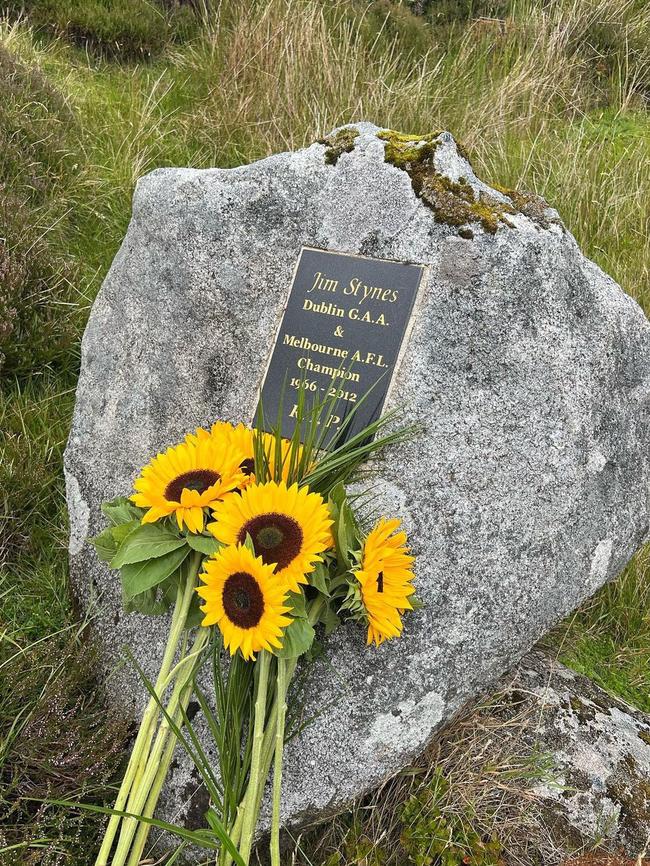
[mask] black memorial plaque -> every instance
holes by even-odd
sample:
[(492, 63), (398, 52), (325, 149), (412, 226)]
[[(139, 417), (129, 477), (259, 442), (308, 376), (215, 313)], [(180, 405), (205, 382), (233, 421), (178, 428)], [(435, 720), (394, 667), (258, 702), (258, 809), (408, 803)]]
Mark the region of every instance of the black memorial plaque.
[[(287, 303), (260, 393), (267, 430), (276, 425), (281, 398), (283, 405), (283, 435), (290, 436), (294, 430), (299, 388), (305, 389), (307, 406), (330, 395), (337, 397), (330, 423), (331, 432), (326, 438), (329, 443), (341, 444), (380, 416), (409, 325), (424, 269), (423, 265), (377, 259), (310, 248), (302, 248)], [(346, 417), (369, 391), (369, 395), (359, 406), (351, 423), (337, 436)]]

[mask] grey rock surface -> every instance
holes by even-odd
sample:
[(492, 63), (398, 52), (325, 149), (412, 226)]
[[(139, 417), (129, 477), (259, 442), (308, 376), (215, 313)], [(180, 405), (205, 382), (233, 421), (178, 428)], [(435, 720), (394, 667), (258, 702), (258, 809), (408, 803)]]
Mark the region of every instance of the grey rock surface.
[[(164, 169), (149, 174), (137, 183), (130, 227), (94, 305), (84, 338), (75, 415), (66, 453), (71, 565), (75, 585), (84, 602), (98, 605), (96, 624), (110, 668), (129, 644), (149, 675), (155, 671), (169, 624), (164, 620), (122, 615), (118, 582), (96, 558), (86, 539), (103, 525), (100, 502), (129, 491), (140, 466), (194, 427), (217, 419), (250, 420), (301, 245), (429, 264), (428, 279), (391, 395), (427, 426), (424, 435), (391, 451), (377, 488), (386, 511), (403, 517), (417, 558), (417, 588), (425, 607), (408, 618), (404, 638), (369, 650), (358, 627), (339, 630), (310, 674), (305, 713), (317, 717), (286, 749), (285, 818), (302, 822), (335, 811), (406, 764), (461, 707), (517, 662), (541, 635), (622, 568), (649, 533), (650, 325), (637, 304), (581, 252), (552, 210), (519, 209), (494, 231), (450, 225), (415, 193), (409, 173), (385, 162), (384, 144), (371, 124), (361, 124), (353, 148), (332, 162), (322, 144), (229, 170)], [(489, 194), (494, 203), (508, 200), (479, 181), (449, 134), (441, 134), (434, 158), (437, 178), (466, 179), (475, 194)], [(201, 808), (190, 769), (180, 756), (168, 785), (165, 812), (178, 817)], [(123, 665), (109, 679), (116, 700), (137, 711), (145, 699), (136, 675)]]
[[(498, 715), (513, 754), (539, 754), (545, 763), (545, 780), (534, 782), (523, 802), (538, 812), (540, 823), (548, 828), (551, 845), (547, 843), (543, 861), (546, 866), (562, 862), (565, 855), (594, 850), (608, 851), (634, 858), (650, 849), (650, 717), (604, 691), (590, 680), (553, 661), (544, 653), (536, 651), (525, 655), (515, 673), (502, 682), (495, 700), (490, 701), (487, 710), (478, 710), (476, 722), (486, 724), (485, 715)], [(509, 744), (499, 743), (501, 749), (507, 749)]]

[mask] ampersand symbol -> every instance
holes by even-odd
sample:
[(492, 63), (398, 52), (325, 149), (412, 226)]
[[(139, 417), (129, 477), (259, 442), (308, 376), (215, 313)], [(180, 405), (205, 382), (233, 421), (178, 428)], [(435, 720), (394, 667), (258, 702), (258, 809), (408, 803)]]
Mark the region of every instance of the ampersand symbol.
[(334, 331), (334, 336), (339, 337), (343, 337), (344, 335), (344, 331), (342, 326), (337, 326)]

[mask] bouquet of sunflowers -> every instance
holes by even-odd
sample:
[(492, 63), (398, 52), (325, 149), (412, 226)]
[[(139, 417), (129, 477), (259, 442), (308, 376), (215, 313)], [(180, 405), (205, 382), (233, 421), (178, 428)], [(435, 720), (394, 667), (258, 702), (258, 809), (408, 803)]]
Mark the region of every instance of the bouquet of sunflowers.
[[(94, 541), (98, 555), (121, 574), (125, 610), (154, 615), (172, 609), (168, 639), (155, 684), (142, 675), (150, 696), (116, 800), (95, 866), (136, 866), (141, 862), (151, 826), (169, 830), (180, 839), (180, 847), (166, 863), (174, 862), (183, 848), (191, 844), (213, 851), (216, 864), (249, 864), (265, 785), (272, 770), (271, 862), (280, 865), (280, 817), (283, 753), (287, 730), (289, 685), (301, 659), (307, 662), (318, 651), (318, 636), (330, 634), (344, 618), (356, 620), (367, 629), (367, 644), (379, 644), (402, 633), (402, 614), (414, 607), (413, 563), (399, 519), (382, 519), (365, 535), (352, 507), (363, 515), (365, 501), (361, 495), (349, 498), (346, 487), (383, 448), (412, 434), (390, 415), (345, 438), (352, 414), (343, 423), (336, 446), (326, 440), (332, 407), (324, 403), (306, 410), (302, 398), (292, 439), (265, 431), (261, 414), (254, 428), (217, 421), (209, 432), (199, 428), (179, 444), (158, 455), (139, 473), (133, 495), (104, 504), (109, 525)], [(196, 832), (156, 819), (156, 806), (177, 745), (184, 747), (198, 768), (210, 798), (205, 828)], [(218, 767), (213, 767), (186, 711), (193, 694), (202, 709), (218, 755)], [(207, 695), (197, 683), (198, 670), (211, 661), (214, 691)]]

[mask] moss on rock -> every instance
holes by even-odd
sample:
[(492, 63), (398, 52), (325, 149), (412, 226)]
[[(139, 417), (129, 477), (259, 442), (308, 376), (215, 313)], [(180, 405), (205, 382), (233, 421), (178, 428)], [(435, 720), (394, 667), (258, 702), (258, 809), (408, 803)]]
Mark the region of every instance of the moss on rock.
[[(434, 160), (436, 151), (440, 144), (441, 131), (422, 136), (407, 135), (394, 130), (383, 130), (377, 136), (385, 142), (384, 158), (386, 162), (408, 173), (415, 193), (433, 211), (438, 222), (459, 227), (459, 235), (466, 239), (473, 239), (473, 233), (468, 226), (472, 223), (479, 223), (485, 232), (494, 234), (500, 226), (514, 227), (508, 216), (517, 213), (522, 213), (542, 228), (548, 229), (551, 224), (560, 222), (548, 214), (548, 205), (544, 199), (534, 194), (498, 186), (493, 187), (510, 201), (505, 202), (484, 192), (476, 193), (464, 177), (455, 182), (436, 170)], [(456, 150), (469, 164), (469, 158), (466, 149), (456, 141)]]
[[(384, 157), (386, 161), (409, 174), (415, 194), (434, 212), (436, 221), (460, 228), (471, 223), (479, 223), (485, 232), (494, 234), (500, 224), (513, 227), (506, 215), (515, 213), (514, 206), (483, 193), (476, 195), (471, 185), (462, 177), (457, 181), (453, 181), (435, 169), (434, 161), (435, 153), (440, 144), (440, 131), (424, 136), (410, 136), (391, 130), (379, 132), (378, 137), (386, 142)], [(466, 228), (462, 236), (467, 238), (468, 234)]]
[(560, 224), (559, 218), (549, 215), (549, 206), (544, 198), (533, 193), (525, 191), (509, 188), (494, 184), (494, 188), (510, 199), (517, 211), (526, 216), (542, 228), (547, 229), (553, 224)]
[(378, 138), (386, 142), (385, 147), (385, 160), (396, 167), (409, 171), (415, 166), (423, 164), (432, 159), (439, 144), (438, 139), (442, 131), (435, 132), (422, 136), (407, 135), (393, 130), (385, 130), (378, 133)]
[(346, 126), (331, 134), (319, 140), (318, 143), (325, 145), (325, 162), (330, 165), (335, 165), (342, 154), (351, 152), (354, 148), (356, 139), (359, 135), (359, 131), (353, 127)]

